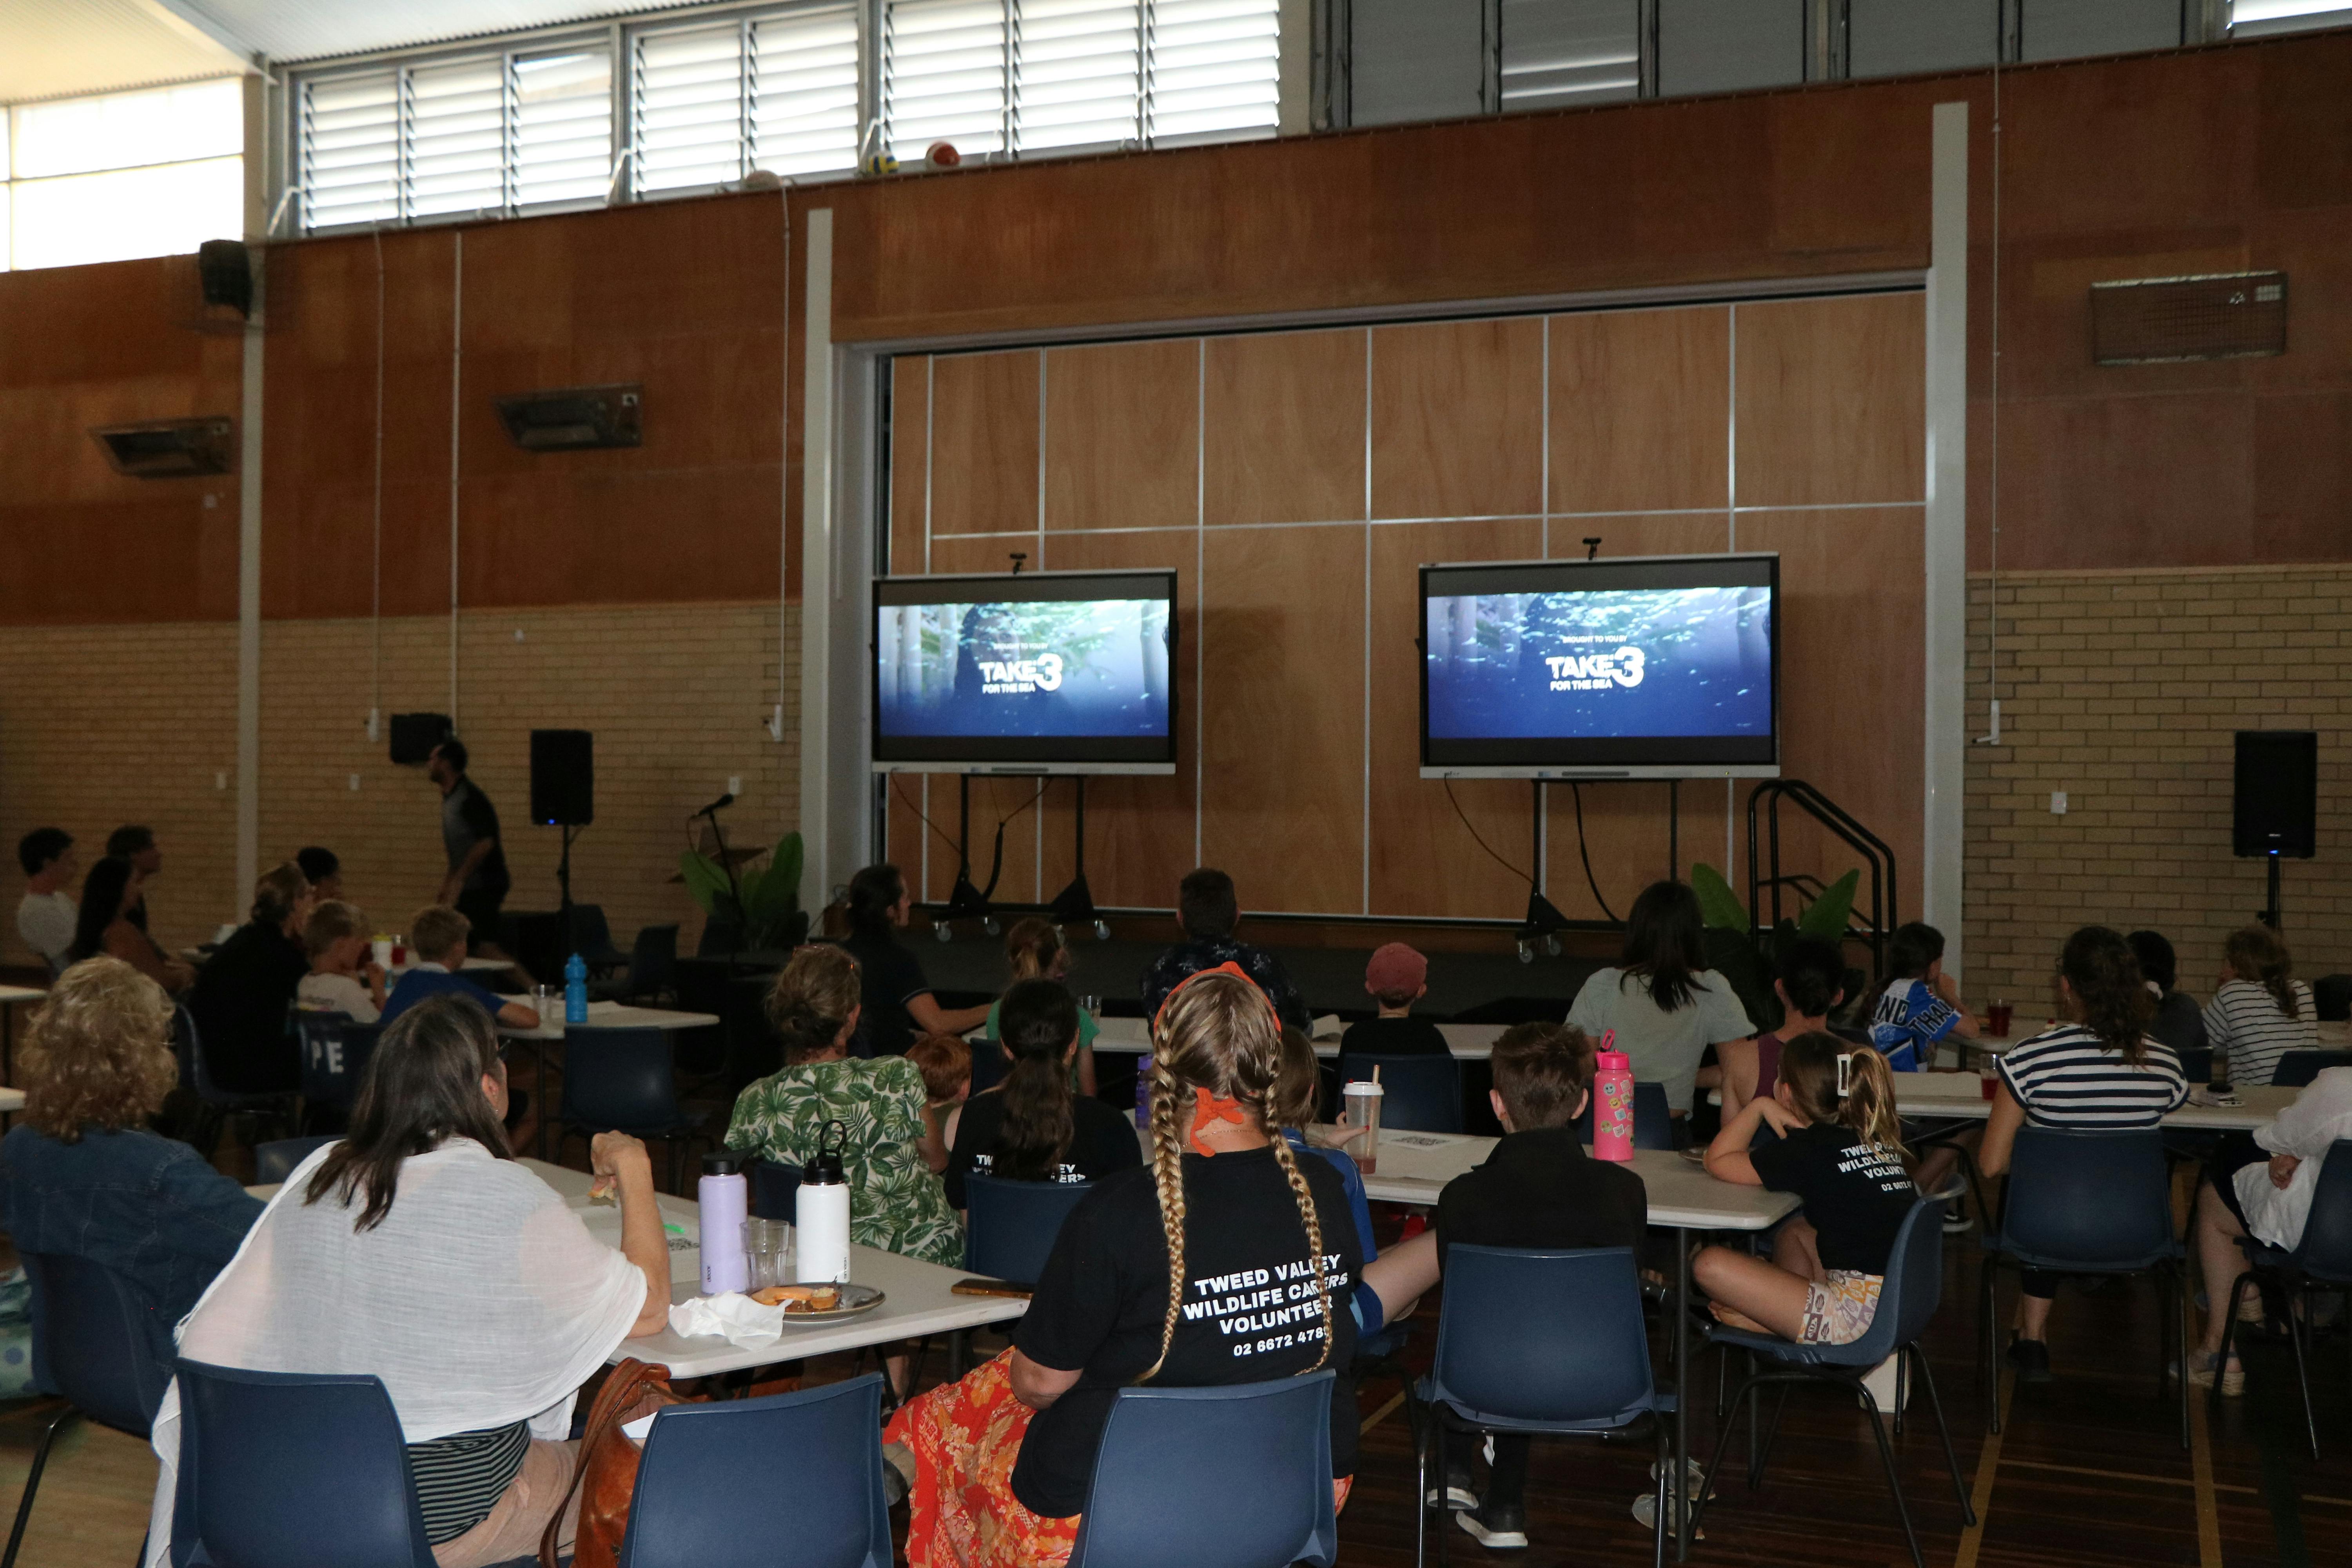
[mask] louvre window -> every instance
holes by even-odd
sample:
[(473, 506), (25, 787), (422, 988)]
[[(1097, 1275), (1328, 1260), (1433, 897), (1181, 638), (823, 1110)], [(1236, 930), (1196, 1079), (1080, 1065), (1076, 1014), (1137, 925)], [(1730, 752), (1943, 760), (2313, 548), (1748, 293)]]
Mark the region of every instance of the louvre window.
[(1500, 102), (1505, 110), (1546, 109), (1632, 99), (1639, 88), (1639, 8), (1634, 0), (1500, 0)]
[(786, 175), (834, 173), (856, 167), (858, 144), (858, 27), (853, 7), (837, 4), (754, 20), (750, 25), (751, 112), (753, 166)]
[(1009, 97), (1010, 34), (1004, 0), (898, 0), (888, 6), (883, 68), (885, 110), (892, 149), (901, 160), (921, 159), (931, 143), (945, 139), (967, 157), (1003, 150)]

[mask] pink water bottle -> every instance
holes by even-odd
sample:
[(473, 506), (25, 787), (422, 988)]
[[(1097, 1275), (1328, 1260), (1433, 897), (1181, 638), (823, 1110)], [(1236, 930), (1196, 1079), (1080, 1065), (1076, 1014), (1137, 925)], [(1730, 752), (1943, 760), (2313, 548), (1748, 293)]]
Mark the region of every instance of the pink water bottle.
[(1593, 1154), (1598, 1159), (1629, 1163), (1633, 1159), (1634, 1123), (1634, 1082), (1628, 1055), (1613, 1049), (1613, 1031), (1608, 1032), (1601, 1041), (1591, 1094), (1593, 1112)]

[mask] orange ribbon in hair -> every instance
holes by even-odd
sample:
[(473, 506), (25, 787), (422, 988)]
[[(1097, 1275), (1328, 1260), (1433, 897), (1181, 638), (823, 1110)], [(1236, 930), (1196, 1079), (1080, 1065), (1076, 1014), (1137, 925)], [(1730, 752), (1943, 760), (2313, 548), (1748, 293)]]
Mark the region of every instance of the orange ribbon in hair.
[(1203, 1128), (1212, 1122), (1224, 1121), (1245, 1126), (1245, 1118), (1241, 1103), (1235, 1098), (1213, 1095), (1209, 1089), (1195, 1086), (1194, 1092), (1196, 1103), (1194, 1116), (1188, 1136), (1193, 1152), (1205, 1156), (1213, 1156), (1217, 1152), (1205, 1144), (1200, 1136)]

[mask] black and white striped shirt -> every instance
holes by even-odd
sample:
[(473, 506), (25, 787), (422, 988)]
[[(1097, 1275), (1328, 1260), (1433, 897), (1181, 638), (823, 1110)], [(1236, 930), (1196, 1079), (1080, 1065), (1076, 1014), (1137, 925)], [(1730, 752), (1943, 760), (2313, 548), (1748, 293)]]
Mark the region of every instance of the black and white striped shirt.
[(2289, 1051), (2318, 1049), (2315, 1010), (2310, 986), (2299, 980), (2289, 982), (2296, 1005), (2296, 1016), (2289, 1018), (2268, 989), (2257, 981), (2231, 980), (2223, 984), (2201, 1015), (2210, 1045), (2218, 1052), (2226, 1052), (2229, 1081), (2237, 1086), (2267, 1086), (2272, 1083), (2279, 1058)]
[(438, 1547), (461, 1536), (487, 1519), (523, 1466), (531, 1438), (527, 1422), (509, 1426), (458, 1434), (406, 1447), (429, 1544)]
[(2144, 1057), (2139, 1066), (2129, 1065), (2086, 1027), (2071, 1024), (2059, 1026), (2023, 1041), (2000, 1058), (2000, 1069), (2003, 1081), (2034, 1126), (2095, 1129), (2149, 1128), (2186, 1101), (2188, 1089), (2176, 1052), (2152, 1038), (2143, 1040)]

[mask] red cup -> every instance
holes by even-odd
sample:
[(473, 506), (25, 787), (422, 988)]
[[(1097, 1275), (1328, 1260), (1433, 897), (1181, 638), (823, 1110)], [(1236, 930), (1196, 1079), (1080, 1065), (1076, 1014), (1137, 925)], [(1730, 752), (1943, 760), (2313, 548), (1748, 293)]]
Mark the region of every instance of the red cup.
[(1980, 1089), (1984, 1101), (1990, 1102), (1996, 1099), (1999, 1079), (1996, 1073), (1987, 1072), (1980, 1076)]
[(2011, 1005), (2002, 1001), (1993, 1001), (1988, 1008), (1988, 1022), (1990, 1033), (1995, 1037), (2007, 1038), (2013, 1013)]

